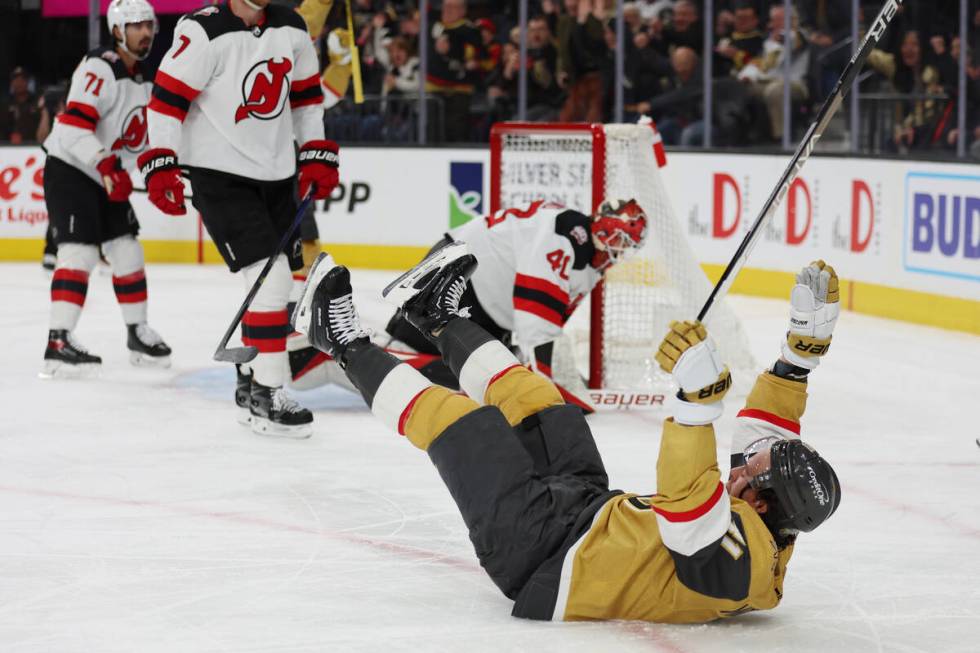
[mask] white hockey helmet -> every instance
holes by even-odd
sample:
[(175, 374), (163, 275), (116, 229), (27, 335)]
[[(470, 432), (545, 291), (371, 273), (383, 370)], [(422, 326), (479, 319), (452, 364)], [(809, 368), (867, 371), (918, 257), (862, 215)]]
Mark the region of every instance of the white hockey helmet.
[(159, 27), (152, 5), (146, 0), (112, 0), (108, 6), (106, 14), (107, 25), (112, 38), (116, 40), (112, 29), (118, 27), (121, 40), (117, 40), (118, 45), (124, 50), (139, 60), (145, 59), (147, 55), (139, 55), (130, 51), (127, 45), (125, 35), (125, 28), (127, 24), (140, 23), (146, 21), (154, 21), (154, 36), (157, 32)]

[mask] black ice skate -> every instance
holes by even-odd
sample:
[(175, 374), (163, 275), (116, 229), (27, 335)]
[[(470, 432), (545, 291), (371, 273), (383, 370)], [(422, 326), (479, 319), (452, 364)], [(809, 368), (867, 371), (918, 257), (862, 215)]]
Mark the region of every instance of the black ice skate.
[(336, 265), (330, 256), (322, 253), (314, 263), (293, 316), (293, 326), (295, 330), (306, 335), (316, 348), (330, 354), (344, 366), (344, 353), (349, 345), (356, 342), (368, 342), (370, 333), (361, 327), (358, 315), (353, 302), (349, 271), (346, 267)]
[(250, 425), (251, 421), (250, 403), (251, 397), (252, 374), (249, 370), (245, 369), (240, 365), (236, 365), (236, 378), (235, 401), (238, 411), (238, 419), (239, 423), (246, 426)]
[(152, 367), (169, 368), (171, 364), (171, 348), (162, 340), (161, 336), (145, 323), (127, 325), (127, 347), (130, 351), (130, 361), (132, 365)]
[(464, 242), (458, 241), (450, 243), (431, 253), (417, 265), (401, 275), (388, 285), (382, 292), (382, 296), (390, 303), (399, 307), (428, 287), (431, 280), (442, 270), (451, 263), (469, 254), (468, 247)]
[(257, 434), (303, 439), (311, 436), (313, 418), (311, 412), (301, 406), (285, 394), (282, 388), (274, 388), (262, 385), (253, 380), (251, 384), (250, 401), (251, 428)]
[[(477, 259), (463, 249), (460, 256), (447, 257), (437, 264), (426, 260), (401, 277), (384, 291), (385, 297), (391, 302), (395, 296), (404, 297), (402, 307), (406, 319), (422, 333), (429, 336), (457, 317), (469, 318), (469, 309), (459, 306), (469, 278), (477, 267)], [(434, 254), (440, 254), (444, 249)]]
[(43, 378), (82, 376), (97, 373), (101, 367), (102, 359), (98, 356), (91, 354), (73, 338), (68, 330), (50, 330), (48, 343), (44, 355), (44, 366), (40, 375)]

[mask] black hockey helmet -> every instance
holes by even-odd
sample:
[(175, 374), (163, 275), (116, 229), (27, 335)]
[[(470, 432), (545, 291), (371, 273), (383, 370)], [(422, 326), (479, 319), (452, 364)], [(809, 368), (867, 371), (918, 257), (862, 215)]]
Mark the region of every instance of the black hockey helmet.
[(809, 532), (815, 529), (835, 512), (840, 502), (841, 490), (838, 478), (832, 467), (809, 445), (798, 439), (778, 439), (770, 448), (771, 468), (750, 479), (751, 486), (762, 492), (762, 496), (768, 500), (769, 510), (761, 516), (780, 544), (793, 540), (798, 532)]

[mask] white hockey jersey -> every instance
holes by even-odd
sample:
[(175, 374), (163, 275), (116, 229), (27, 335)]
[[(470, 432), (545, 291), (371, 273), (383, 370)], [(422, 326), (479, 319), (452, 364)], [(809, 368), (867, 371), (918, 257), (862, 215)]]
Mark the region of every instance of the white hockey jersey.
[(144, 80), (138, 61), (133, 71), (129, 71), (113, 47), (101, 47), (89, 52), (78, 65), (72, 75), (65, 110), (56, 117), (52, 130), (43, 145), (47, 154), (79, 169), (101, 185), (102, 179), (95, 166), (101, 159), (116, 153), (125, 169), (135, 168), (136, 157), (147, 147), (146, 111), (151, 87), (150, 80)]
[(291, 8), (270, 4), (264, 10), (264, 22), (250, 28), (224, 4), (210, 6), (182, 17), (176, 26), (172, 47), (163, 58), (155, 80), (148, 114), (150, 147), (176, 150), (180, 164), (213, 170), (261, 181), (279, 181), (295, 175), (294, 139), (301, 145), (324, 136), (318, 61), (303, 19)]
[(481, 219), (472, 221), (450, 231), (450, 238), (466, 242), (479, 263), (470, 281), (481, 306), (499, 326), (512, 332), (515, 342), (530, 361), (535, 347), (552, 341), (559, 337), (565, 323), (580, 302), (601, 279), (601, 274), (589, 265), (595, 252), (590, 233), (590, 217), (559, 205), (536, 201), (526, 207), (503, 209)]

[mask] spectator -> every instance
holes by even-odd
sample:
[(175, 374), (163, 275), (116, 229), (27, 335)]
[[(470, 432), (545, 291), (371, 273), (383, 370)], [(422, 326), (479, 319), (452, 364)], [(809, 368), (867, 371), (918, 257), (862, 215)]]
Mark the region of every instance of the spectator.
[(704, 41), (703, 27), (701, 22), (697, 5), (691, 0), (679, 0), (674, 6), (672, 19), (670, 23), (661, 27), (659, 20), (655, 20), (657, 27), (654, 31), (656, 37), (652, 39), (652, 46), (663, 56), (667, 58), (676, 47), (687, 47), (692, 49), (696, 52), (702, 52)]
[(908, 100), (898, 107), (893, 141), (898, 150), (920, 149), (935, 145), (940, 134), (937, 129), (943, 117), (943, 104), (938, 99), (920, 97), (927, 94), (940, 95), (943, 90), (939, 69), (935, 66), (925, 64), (923, 43), (919, 31), (909, 29), (902, 37), (899, 55), (888, 53), (878, 49), (873, 50), (868, 59), (869, 65), (890, 80), (895, 92), (918, 96)]
[(650, 37), (646, 31), (641, 31), (633, 35), (631, 44), (627, 43), (625, 66), (625, 74), (628, 81), (627, 87), (631, 100), (626, 103), (626, 110), (635, 114), (649, 113), (649, 101), (659, 94), (666, 78), (673, 73), (668, 59), (664, 57), (653, 47)]
[(61, 85), (57, 85), (48, 88), (44, 93), (39, 100), (38, 106), (40, 114), (35, 140), (39, 143), (43, 143), (49, 134), (53, 126), (54, 118), (65, 109), (66, 87)]
[(5, 116), (5, 124), (3, 130), (2, 138), (15, 145), (32, 141), (36, 136), (41, 117), (41, 112), (38, 99), (30, 90), (30, 81), (24, 67), (17, 66), (11, 73), (10, 80), (10, 99), (2, 109)]
[(543, 15), (537, 15), (528, 20), (528, 65), (529, 69), (528, 82), (528, 121), (549, 121), (558, 120), (559, 110), (563, 103), (564, 95), (558, 85), (556, 75), (558, 54), (553, 42), (553, 38), (547, 18)]
[(812, 67), (813, 89), (817, 97), (822, 99), (829, 94), (851, 56), (852, 48), (845, 45), (851, 37), (851, 14), (852, 4), (850, 0), (822, 0), (818, 2), (797, 2), (800, 11), (802, 31), (806, 39), (813, 49)]
[[(770, 121), (772, 136), (777, 140), (781, 140), (783, 135), (783, 110), (785, 47), (784, 29), (785, 25), (785, 5), (773, 5), (769, 11), (769, 35), (763, 46), (763, 56), (746, 65), (739, 74), (738, 78), (751, 84), (754, 92), (764, 100)], [(798, 28), (798, 19), (794, 9), (791, 13), (792, 29), (791, 33), (792, 53), (790, 63), (790, 86), (792, 102), (799, 103), (805, 101), (808, 96), (808, 88), (806, 84), (806, 75), (810, 65), (808, 48), (804, 39)]]
[(558, 84), (567, 90), (568, 96), (561, 111), (559, 120), (563, 122), (579, 121), (602, 122), (603, 87), (601, 71), (607, 50), (604, 33), (604, 12), (602, 0), (565, 0), (567, 14), (560, 17), (558, 23)]
[(739, 72), (755, 58), (762, 54), (764, 36), (759, 29), (760, 21), (755, 5), (747, 2), (737, 5), (733, 15), (733, 21), (734, 30), (731, 35), (720, 40), (715, 50), (724, 62), (723, 70), (719, 71), (724, 74), (730, 71)]
[(483, 47), (482, 55), (480, 58), (480, 72), (485, 77), (491, 74), (498, 66), (501, 60), (502, 48), (501, 44), (495, 40), (497, 29), (495, 24), (491, 19), (483, 18), (476, 22), (476, 25), (479, 30)]
[(483, 47), (479, 32), (466, 18), (466, 0), (443, 0), (440, 18), (432, 23), (430, 34), (426, 36), (429, 55), (427, 77), (427, 89), (443, 100), (445, 133), (447, 141), (464, 141), (470, 138), (470, 108), (479, 74), (479, 58)]
[(382, 90), (382, 96), (393, 96), (416, 93), (419, 89), (419, 58), (411, 55), (409, 42), (405, 37), (399, 36), (390, 40), (386, 48), (378, 52), (379, 62), (384, 66), (385, 74)]
[(703, 143), (704, 133), (703, 108), (703, 80), (698, 55), (693, 49), (686, 47), (678, 47), (673, 51), (671, 58), (672, 76), (666, 80), (663, 93), (646, 107), (641, 107), (640, 113), (652, 112), (657, 118), (658, 128), (666, 144), (690, 146)]

